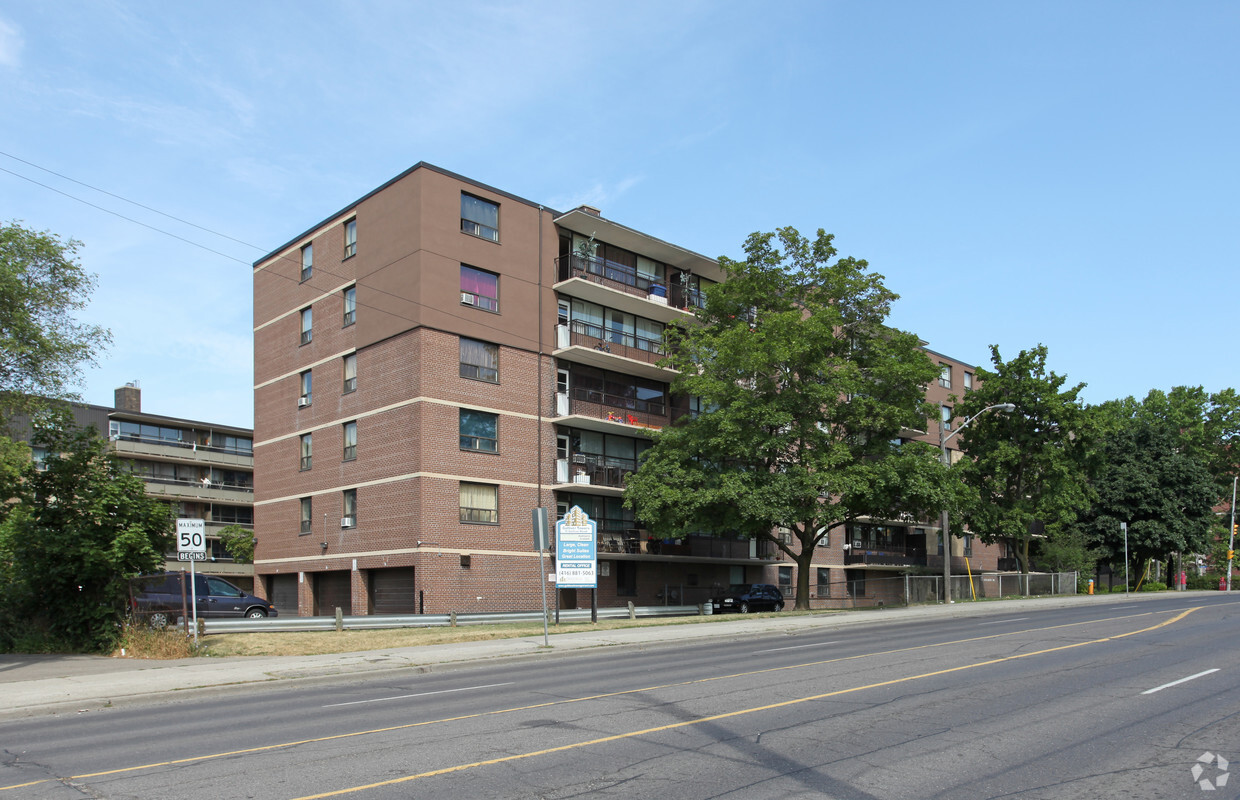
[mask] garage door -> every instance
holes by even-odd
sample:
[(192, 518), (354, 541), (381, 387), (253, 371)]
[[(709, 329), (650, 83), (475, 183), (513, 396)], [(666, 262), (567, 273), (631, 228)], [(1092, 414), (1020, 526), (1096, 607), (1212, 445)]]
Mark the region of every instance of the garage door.
[(281, 617), (298, 615), (298, 576), (294, 574), (280, 574), (271, 576), (269, 587), (269, 598), (277, 609)]
[(370, 606), (373, 614), (417, 614), (417, 601), (413, 567), (403, 568), (378, 569), (370, 571)]
[(346, 571), (320, 573), (315, 576), (315, 616), (335, 616), (335, 608), (341, 608), (344, 615), (352, 615), (351, 596), (351, 574)]

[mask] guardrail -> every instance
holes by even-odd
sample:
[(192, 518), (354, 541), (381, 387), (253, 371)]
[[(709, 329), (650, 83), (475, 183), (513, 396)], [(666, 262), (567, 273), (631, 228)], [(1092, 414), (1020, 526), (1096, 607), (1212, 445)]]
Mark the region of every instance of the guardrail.
[[(211, 619), (202, 621), (204, 634), (388, 629), (417, 627), (446, 627), (466, 625), (541, 622), (543, 618), (541, 611), (525, 612), (457, 613), (443, 614), (377, 615), (326, 617), (285, 617), (254, 619)], [(691, 616), (711, 613), (711, 605), (702, 605), (598, 608), (597, 619), (621, 619), (647, 617)], [(591, 609), (573, 609), (559, 611), (560, 621), (590, 621)], [(555, 611), (548, 611), (549, 620), (554, 621)]]

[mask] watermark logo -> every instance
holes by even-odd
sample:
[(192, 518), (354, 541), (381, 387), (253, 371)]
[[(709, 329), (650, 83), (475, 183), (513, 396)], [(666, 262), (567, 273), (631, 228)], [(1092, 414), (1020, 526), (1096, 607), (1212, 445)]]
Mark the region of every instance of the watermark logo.
[[(1202, 791), (1212, 791), (1225, 787), (1229, 779), (1228, 762), (1223, 756), (1205, 752), (1197, 759), (1197, 763), (1193, 765), (1191, 772), (1193, 779)], [(1208, 772), (1213, 773), (1212, 777), (1203, 777)], [(1214, 765), (1213, 769), (1209, 768)]]

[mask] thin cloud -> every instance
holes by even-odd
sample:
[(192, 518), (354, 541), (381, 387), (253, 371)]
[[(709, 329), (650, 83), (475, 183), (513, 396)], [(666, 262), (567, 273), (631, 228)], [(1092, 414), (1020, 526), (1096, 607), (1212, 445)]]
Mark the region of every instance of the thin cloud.
[(21, 53), (24, 47), (24, 38), (17, 26), (0, 18), (0, 66), (17, 68), (21, 61)]

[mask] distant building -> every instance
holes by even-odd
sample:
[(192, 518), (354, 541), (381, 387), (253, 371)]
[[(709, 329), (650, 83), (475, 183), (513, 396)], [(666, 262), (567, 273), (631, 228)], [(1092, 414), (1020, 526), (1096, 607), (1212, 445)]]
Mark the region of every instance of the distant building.
[[(208, 542), (208, 560), (195, 565), (198, 572), (222, 576), (243, 589), (253, 590), (253, 565), (236, 563), (216, 535), (221, 528), (234, 524), (253, 530), (253, 430), (142, 413), (140, 388), (133, 382), (115, 390), (115, 408), (77, 403), (70, 406), (76, 423), (82, 427), (92, 426), (108, 439), (110, 450), (120, 458), (123, 466), (143, 479), (148, 495), (174, 503), (178, 517), (205, 519)], [(18, 419), (13, 426), (14, 437), (29, 442), (31, 434), (28, 420)], [(165, 568), (171, 570), (187, 569), (188, 565), (178, 561), (175, 550), (167, 554)], [(46, 455), (36, 447), (33, 454), (36, 463)]]

